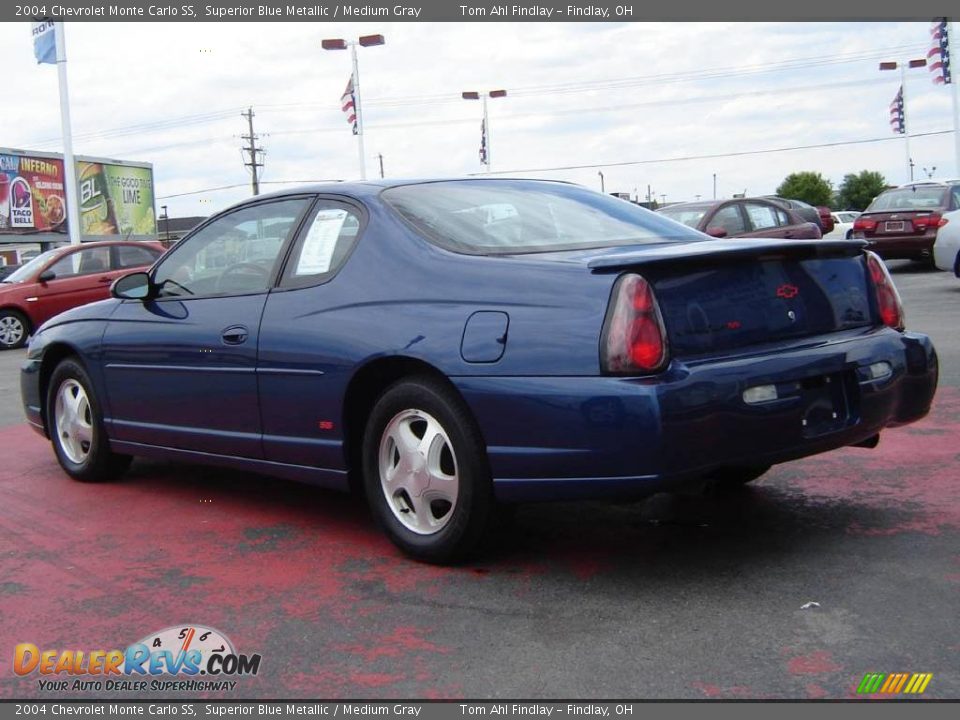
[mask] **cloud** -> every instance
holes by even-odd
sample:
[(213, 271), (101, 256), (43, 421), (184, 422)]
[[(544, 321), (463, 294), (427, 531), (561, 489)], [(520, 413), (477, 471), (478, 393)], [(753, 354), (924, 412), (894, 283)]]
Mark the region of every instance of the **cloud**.
[[(368, 175), (377, 175), (379, 152), (390, 176), (461, 175), (478, 171), (480, 103), (460, 100), (460, 91), (507, 88), (509, 97), (489, 101), (494, 170), (504, 170), (656, 160), (890, 136), (886, 113), (900, 77), (877, 71), (878, 52), (925, 54), (927, 23), (660, 24), (521, 23), (370, 24), (197, 23), (70, 23), (67, 40), (75, 149), (78, 153), (153, 162), (159, 197), (240, 183), (236, 189), (165, 199), (172, 215), (206, 214), (250, 194), (240, 149), (246, 128), (239, 112), (251, 105), (266, 154), (265, 182), (356, 177), (357, 147), (337, 103), (350, 73), (349, 53), (321, 51), (321, 38), (383, 32), (386, 46), (360, 49)], [(812, 168), (838, 183), (845, 173), (877, 168), (894, 183), (905, 180), (902, 142), (893, 141), (759, 155), (538, 173), (599, 187), (598, 169), (604, 171), (606, 190), (664, 194), (672, 201), (710, 195), (715, 172), (719, 194), (771, 192), (788, 172)], [(0, 118), (0, 146), (59, 150), (59, 119), (55, 68), (34, 64), (27, 22), (0, 25), (6, 77), (18, 79)], [(914, 71), (908, 88), (911, 130), (922, 133), (952, 128), (949, 89), (933, 86), (926, 71)], [(917, 166), (953, 167), (951, 136), (914, 138), (912, 149)], [(121, 135), (104, 131), (135, 125), (143, 126)], [(855, 55), (856, 62), (835, 62)]]

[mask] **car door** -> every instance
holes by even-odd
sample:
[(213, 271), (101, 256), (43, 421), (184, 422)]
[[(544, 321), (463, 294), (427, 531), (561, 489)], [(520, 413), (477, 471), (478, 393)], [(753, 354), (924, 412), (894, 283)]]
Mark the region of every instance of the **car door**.
[(209, 453), (254, 458), (262, 458), (261, 429), (257, 392), (256, 363), (260, 323), (268, 291), (275, 281), (283, 252), (313, 198), (301, 196), (248, 204), (218, 216), (184, 239), (151, 271), (157, 297), (146, 301), (124, 300), (113, 314), (103, 337), (103, 363), (108, 402), (111, 437), (128, 442)]
[[(261, 329), (258, 371), (265, 458), (270, 461), (336, 470), (345, 468), (341, 440), (341, 395), (337, 390), (346, 384), (349, 368), (344, 359), (344, 339), (359, 331), (347, 313), (328, 313), (332, 308), (341, 308), (357, 301), (350, 289), (338, 281), (337, 272), (350, 255), (365, 226), (365, 214), (360, 206), (341, 198), (321, 197), (304, 224), (301, 234), (293, 245), (277, 286), (268, 297)], [(363, 342), (361, 334), (353, 342)]]
[(730, 202), (719, 207), (708, 217), (702, 221), (704, 232), (715, 235), (717, 230), (722, 230), (726, 233), (721, 237), (740, 237), (749, 231), (745, 218), (740, 207), (740, 203)]
[(110, 272), (110, 246), (99, 245), (94, 247), (80, 248), (68, 252), (48, 267), (40, 274), (53, 273), (53, 277), (46, 280), (38, 280), (33, 316), (37, 325), (58, 314), (72, 308), (109, 297), (109, 286), (112, 279)]

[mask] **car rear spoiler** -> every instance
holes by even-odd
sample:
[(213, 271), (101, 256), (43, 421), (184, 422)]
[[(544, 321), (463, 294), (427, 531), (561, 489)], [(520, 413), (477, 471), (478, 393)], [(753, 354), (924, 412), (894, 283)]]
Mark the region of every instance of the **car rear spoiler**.
[(640, 246), (626, 250), (620, 248), (605, 254), (600, 254), (587, 259), (587, 267), (600, 271), (638, 265), (668, 262), (693, 262), (710, 260), (727, 261), (743, 257), (759, 257), (778, 259), (788, 256), (805, 258), (848, 256), (857, 256), (868, 243), (860, 240), (833, 239), (827, 240), (734, 239), (710, 240), (667, 244), (645, 247)]

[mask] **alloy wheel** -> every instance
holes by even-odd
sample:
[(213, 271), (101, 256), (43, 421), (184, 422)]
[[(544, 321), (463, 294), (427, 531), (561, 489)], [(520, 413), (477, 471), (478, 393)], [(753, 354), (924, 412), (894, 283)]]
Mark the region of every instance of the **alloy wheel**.
[(55, 404), (55, 423), (59, 445), (63, 452), (72, 463), (81, 464), (87, 459), (92, 445), (93, 437), (92, 409), (86, 392), (81, 384), (73, 378), (64, 380), (57, 392)]
[(447, 432), (433, 416), (419, 409), (406, 409), (395, 415), (386, 426), (381, 437), (378, 462), (381, 487), (391, 512), (406, 528), (419, 535), (430, 535), (442, 531), (453, 515), (459, 492), (459, 478), (456, 456)]

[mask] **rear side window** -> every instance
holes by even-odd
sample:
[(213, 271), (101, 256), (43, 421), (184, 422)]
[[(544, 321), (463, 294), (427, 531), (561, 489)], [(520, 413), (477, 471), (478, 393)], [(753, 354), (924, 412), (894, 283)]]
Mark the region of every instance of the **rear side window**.
[(381, 197), (404, 218), (433, 242), (453, 251), (471, 254), (504, 254), (597, 248), (707, 239), (689, 228), (629, 202), (571, 185), (547, 182), (496, 180), (448, 181), (395, 187), (385, 190)]
[(281, 287), (299, 287), (320, 283), (333, 276), (345, 260), (358, 237), (361, 227), (361, 217), (357, 210), (343, 203), (321, 199), (314, 210), (312, 217), (308, 217), (292, 251), (280, 283)]
[(745, 207), (752, 226), (754, 230), (760, 230), (777, 227), (778, 225), (777, 212), (772, 206), (757, 204), (759, 203), (745, 203)]
[(127, 245), (120, 245), (116, 246), (117, 268), (130, 268), (151, 265), (161, 253), (150, 248)]
[(923, 187), (913, 186), (915, 187), (900, 188), (884, 192), (875, 199), (865, 212), (893, 211), (930, 210), (947, 207), (949, 200), (947, 190), (941, 186)]

